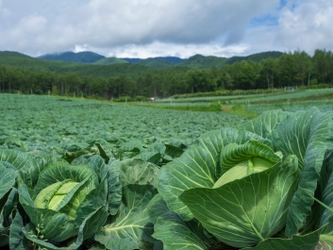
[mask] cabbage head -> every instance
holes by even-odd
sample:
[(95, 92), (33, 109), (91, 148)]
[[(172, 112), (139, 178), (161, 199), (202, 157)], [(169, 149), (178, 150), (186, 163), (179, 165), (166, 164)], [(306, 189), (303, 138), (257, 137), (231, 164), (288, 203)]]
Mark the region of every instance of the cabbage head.
[[(229, 143), (224, 142), (220, 150), (207, 152), (203, 149), (214, 147), (208, 139), (200, 142), (205, 143), (205, 147), (201, 144), (194, 146), (181, 157), (172, 163), (178, 165), (167, 165), (160, 171), (160, 192), (166, 199), (170, 198), (168, 191), (172, 188), (183, 189), (179, 196), (173, 199), (169, 206), (182, 215), (184, 220), (189, 220), (194, 218), (199, 221), (206, 230), (222, 242), (235, 247), (242, 247), (253, 246), (265, 239), (274, 235), (282, 229), (286, 223), (288, 206), (297, 187), (299, 172), (297, 158), (293, 156), (283, 157), (282, 153), (273, 151), (268, 142), (258, 137), (248, 132), (231, 129), (222, 130), (221, 140), (230, 140), (227, 135), (238, 134), (234, 141)], [(167, 181), (169, 187), (163, 186)], [(188, 188), (191, 184), (193, 188)]]
[[(109, 198), (110, 188), (108, 184), (110, 180), (110, 172), (108, 172), (102, 158), (96, 156), (89, 162), (92, 164), (85, 164), (71, 165), (66, 162), (56, 162), (48, 166), (41, 172), (36, 185), (34, 188), (30, 188), (25, 184), (20, 185), (19, 189), (20, 201), (30, 221), (24, 228), (23, 232), (25, 237), (36, 244), (46, 248), (55, 249), (59, 246), (67, 245), (67, 249), (76, 249), (81, 245), (83, 241), (93, 236), (105, 223), (109, 214), (114, 212), (109, 203)], [(111, 191), (115, 194), (115, 190)]]

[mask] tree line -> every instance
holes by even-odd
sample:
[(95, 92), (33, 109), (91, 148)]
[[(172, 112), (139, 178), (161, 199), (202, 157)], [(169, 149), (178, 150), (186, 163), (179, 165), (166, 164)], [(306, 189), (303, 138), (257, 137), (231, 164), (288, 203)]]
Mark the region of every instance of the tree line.
[(164, 98), (179, 94), (209, 92), (224, 90), (239, 90), (262, 89), (280, 88), (294, 86), (313, 86), (321, 84), (333, 84), (333, 53), (330, 51), (317, 49), (312, 56), (303, 51), (298, 50), (293, 52), (285, 53), (277, 59), (267, 58), (260, 62), (246, 61), (237, 62), (219, 68), (215, 66), (209, 69), (194, 69), (178, 70), (174, 69), (162, 70), (148, 70), (145, 74), (134, 77), (125, 73), (116, 77), (99, 77), (83, 76), (73, 73), (65, 73), (61, 74), (50, 71), (38, 72), (4, 65), (0, 65), (0, 92), (3, 93), (48, 94), (66, 96), (75, 96), (94, 97), (108, 99), (125, 97), (140, 97), (144, 98), (155, 97)]

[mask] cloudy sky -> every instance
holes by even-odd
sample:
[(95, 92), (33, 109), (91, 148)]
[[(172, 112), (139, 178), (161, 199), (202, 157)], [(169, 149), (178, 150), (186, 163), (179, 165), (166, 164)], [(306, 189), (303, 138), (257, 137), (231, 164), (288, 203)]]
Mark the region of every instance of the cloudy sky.
[(92, 51), (107, 56), (145, 58), (159, 56), (175, 56), (186, 58), (196, 54), (230, 57), (236, 55), (247, 55), (260, 52), (276, 50), (286, 52), (297, 50), (303, 50), (312, 55), (315, 49), (333, 50), (333, 0), (55, 0), (0, 0), (0, 51), (17, 51), (32, 56), (38, 56), (43, 54), (70, 51), (78, 52), (83, 51)]

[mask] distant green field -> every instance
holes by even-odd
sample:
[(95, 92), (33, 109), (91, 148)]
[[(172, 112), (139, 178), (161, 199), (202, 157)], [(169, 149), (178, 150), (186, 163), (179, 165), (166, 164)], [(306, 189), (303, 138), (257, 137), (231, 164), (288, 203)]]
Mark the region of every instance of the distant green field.
[(100, 143), (111, 151), (117, 151), (126, 142), (135, 139), (144, 145), (148, 145), (157, 141), (177, 145), (189, 145), (204, 132), (226, 126), (234, 126), (258, 115), (267, 110), (278, 109), (294, 111), (316, 106), (322, 111), (333, 110), (333, 89), (325, 89), (321, 90), (310, 90), (299, 92), (289, 92), (265, 96), (261, 95), (201, 98), (181, 99), (174, 100), (170, 99), (162, 101), (121, 104), (105, 101), (98, 101), (48, 96), (0, 94), (0, 147), (9, 148), (18, 147), (26, 151), (39, 150), (56, 152), (61, 155), (65, 153), (81, 150), (91, 146), (96, 142)]
[(316, 106), (322, 110), (329, 110), (333, 109), (333, 88), (329, 89), (317, 89), (298, 91), (291, 92), (285, 91), (276, 92), (267, 94), (247, 95), (223, 96), (201, 97), (186, 98), (172, 99), (173, 98), (154, 101), (155, 102), (143, 103), (147, 106), (165, 108), (170, 109), (191, 110), (216, 111), (220, 108), (220, 110), (224, 110), (228, 105), (231, 109), (236, 106), (239, 108), (240, 106), (249, 111), (259, 114), (266, 110), (277, 109), (290, 110), (292, 111), (302, 109), (306, 109), (309, 107)]
[(25, 151), (40, 150), (50, 152), (57, 152), (60, 156), (67, 152), (72, 152), (88, 148), (96, 142), (100, 143), (111, 152), (115, 152), (125, 143), (132, 140), (138, 141), (143, 145), (148, 145), (157, 142), (188, 146), (196, 138), (204, 132), (226, 126), (233, 126), (240, 122), (244, 122), (247, 118), (241, 118), (232, 114), (217, 112), (191, 112), (162, 109), (157, 109), (104, 102), (70, 98), (62, 98), (50, 96), (0, 94), (0, 147), (7, 148), (19, 148)]

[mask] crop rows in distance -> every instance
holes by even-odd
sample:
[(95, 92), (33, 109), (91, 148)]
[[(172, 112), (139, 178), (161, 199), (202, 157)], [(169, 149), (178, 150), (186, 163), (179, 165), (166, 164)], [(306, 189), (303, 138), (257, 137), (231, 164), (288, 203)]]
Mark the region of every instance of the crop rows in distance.
[(25, 151), (42, 151), (51, 153), (61, 156), (69, 152), (76, 152), (90, 147), (96, 142), (101, 144), (106, 151), (113, 153), (124, 146), (134, 142), (146, 147), (156, 142), (185, 148), (204, 132), (224, 127), (234, 126), (247, 120), (231, 114), (216, 112), (188, 112), (172, 110), (156, 109), (94, 101), (69, 98), (60, 98), (49, 96), (17, 95), (0, 94), (0, 148), (15, 148)]

